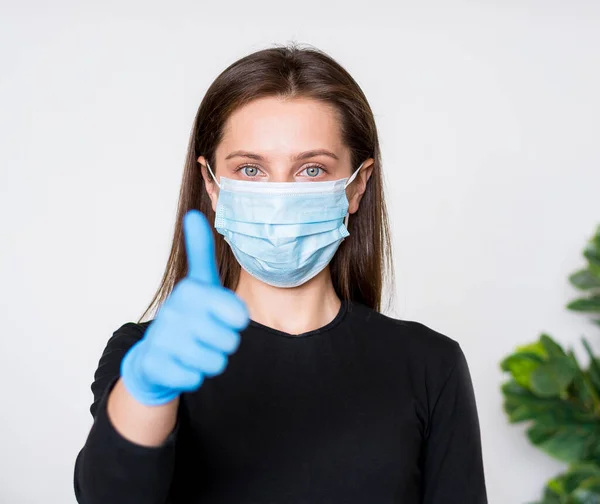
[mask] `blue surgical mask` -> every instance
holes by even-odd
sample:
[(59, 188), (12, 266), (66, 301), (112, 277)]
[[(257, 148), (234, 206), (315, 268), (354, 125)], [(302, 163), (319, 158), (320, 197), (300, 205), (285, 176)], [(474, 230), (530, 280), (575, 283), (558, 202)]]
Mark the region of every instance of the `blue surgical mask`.
[(268, 284), (278, 287), (293, 287), (303, 284), (315, 276), (329, 264), (339, 245), (349, 234), (347, 229), (349, 204), (346, 194), (346, 188), (356, 177), (362, 165), (348, 178), (331, 181), (299, 182), (260, 182), (230, 179), (221, 176), (219, 184), (207, 161), (208, 171), (220, 189), (216, 207), (215, 227), (229, 245), (241, 267), (254, 277)]

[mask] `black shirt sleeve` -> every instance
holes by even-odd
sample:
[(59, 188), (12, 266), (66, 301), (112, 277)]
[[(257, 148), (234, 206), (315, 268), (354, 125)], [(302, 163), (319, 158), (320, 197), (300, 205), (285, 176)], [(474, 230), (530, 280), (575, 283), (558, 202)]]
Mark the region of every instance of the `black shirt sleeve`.
[(91, 387), (94, 398), (90, 410), (94, 421), (85, 443), (76, 458), (74, 470), (74, 490), (78, 504), (165, 504), (173, 476), (175, 441), (179, 426), (179, 422), (164, 443), (157, 447), (148, 447), (136, 444), (123, 437), (113, 426), (107, 414), (107, 399), (119, 377), (121, 360), (134, 343), (141, 339), (147, 324), (137, 324), (130, 322), (120, 327), (109, 340), (101, 357)]
[(482, 457), (482, 452), (479, 423), (472, 381), (466, 359), (459, 344), (454, 342), (453, 365), (439, 391), (434, 395), (426, 433), (425, 447), (423, 504), (487, 504), (487, 499)]

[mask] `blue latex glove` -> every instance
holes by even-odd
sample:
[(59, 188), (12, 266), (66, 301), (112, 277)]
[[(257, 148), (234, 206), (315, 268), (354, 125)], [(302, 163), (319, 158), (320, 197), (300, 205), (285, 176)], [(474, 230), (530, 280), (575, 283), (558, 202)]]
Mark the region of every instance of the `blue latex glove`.
[(202, 213), (197, 210), (191, 210), (184, 215), (183, 227), (188, 264), (188, 275), (178, 282), (148, 327), (143, 338), (131, 347), (121, 362), (121, 378), (125, 387), (134, 398), (145, 405), (157, 405), (167, 403), (185, 391), (193, 391), (200, 387), (205, 376), (212, 376), (222, 373), (227, 365), (228, 355), (236, 351), (240, 342), (240, 331), (248, 325), (249, 317), (245, 304), (234, 292), (222, 286), (219, 279), (214, 250), (214, 242), (210, 225)]

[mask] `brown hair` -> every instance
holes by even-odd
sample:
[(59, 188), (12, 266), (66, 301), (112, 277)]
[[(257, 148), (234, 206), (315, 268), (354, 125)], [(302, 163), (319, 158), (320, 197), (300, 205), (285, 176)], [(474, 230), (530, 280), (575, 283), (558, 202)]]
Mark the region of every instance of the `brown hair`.
[[(187, 274), (187, 261), (183, 230), (183, 217), (191, 209), (198, 209), (213, 223), (214, 215), (197, 159), (202, 154), (216, 171), (215, 151), (222, 138), (225, 123), (233, 111), (255, 99), (268, 96), (303, 97), (319, 100), (334, 106), (340, 118), (343, 140), (350, 149), (353, 169), (370, 156), (374, 159), (374, 167), (358, 210), (349, 220), (350, 238), (341, 243), (329, 266), (335, 291), (340, 298), (360, 302), (380, 312), (384, 277), (393, 284), (393, 274), (389, 226), (383, 191), (379, 142), (373, 113), (362, 90), (346, 70), (325, 53), (313, 47), (300, 48), (296, 43), (257, 51), (234, 62), (219, 75), (208, 89), (197, 111), (189, 143), (181, 187), (171, 250), (159, 288), (138, 322), (154, 307), (158, 308), (165, 301), (177, 282)], [(220, 278), (225, 287), (234, 290), (239, 278), (240, 266), (223, 237), (213, 228), (216, 256)]]

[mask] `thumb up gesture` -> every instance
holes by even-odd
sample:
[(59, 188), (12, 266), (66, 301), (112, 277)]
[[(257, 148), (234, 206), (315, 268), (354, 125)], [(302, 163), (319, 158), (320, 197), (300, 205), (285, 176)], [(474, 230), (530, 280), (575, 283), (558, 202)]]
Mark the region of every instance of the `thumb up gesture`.
[(185, 391), (192, 391), (200, 387), (205, 376), (214, 376), (225, 371), (229, 355), (236, 351), (240, 342), (240, 331), (248, 325), (249, 316), (244, 302), (233, 292), (220, 284), (214, 249), (214, 241), (210, 225), (202, 213), (197, 210), (190, 210), (185, 214), (183, 224), (188, 265), (188, 275), (178, 282), (147, 329), (143, 338), (131, 347), (121, 362), (121, 376), (124, 386), (135, 399), (146, 405), (155, 405), (167, 403)]

